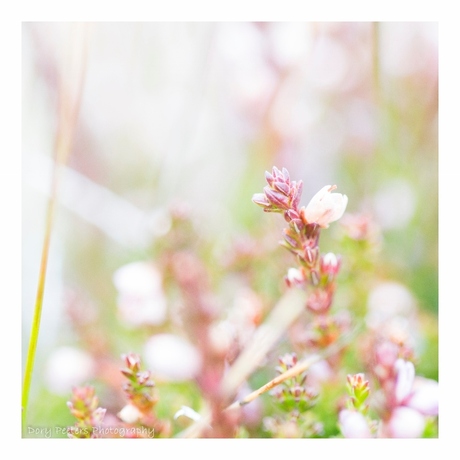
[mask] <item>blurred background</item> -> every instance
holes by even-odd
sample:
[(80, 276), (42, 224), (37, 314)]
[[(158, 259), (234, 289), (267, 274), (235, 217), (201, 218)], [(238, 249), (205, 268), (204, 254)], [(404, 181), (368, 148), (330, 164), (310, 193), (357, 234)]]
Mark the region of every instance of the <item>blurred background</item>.
[[(423, 337), (417, 373), (437, 380), (438, 236), (438, 24), (417, 22), (373, 23), (235, 22), (87, 23), (84, 33), (84, 77), (72, 150), (62, 173), (52, 239), (36, 365), (32, 386), (29, 416), (31, 426), (64, 425), (74, 423), (65, 405), (72, 385), (92, 381), (103, 393), (104, 381), (94, 349), (116, 360), (128, 350), (147, 354), (144, 346), (151, 334), (171, 329), (162, 315), (134, 318), (136, 313), (123, 307), (119, 297), (144, 275), (134, 274), (134, 282), (114, 276), (120, 268), (134, 262), (160, 260), (166, 247), (191, 239), (222, 303), (249, 302), (254, 291), (265, 312), (283, 290), (282, 278), (292, 261), (278, 243), (283, 218), (263, 213), (250, 199), (265, 186), (264, 171), (276, 166), (288, 168), (292, 179), (304, 181), (303, 205), (325, 184), (335, 184), (349, 199), (347, 211), (370, 216), (378, 229), (378, 254), (359, 302), (368, 307), (387, 285), (391, 306), (408, 297), (416, 307)], [(22, 134), (23, 210), (22, 243), (23, 363), (27, 352), (43, 242), (47, 202), (50, 193), (62, 77), (75, 33), (75, 23), (23, 23), (22, 48)], [(242, 282), (234, 265), (243, 263), (251, 255), (256, 273), (250, 284)], [(323, 251), (342, 252), (334, 223), (322, 241)], [(155, 296), (162, 297), (164, 316), (173, 315), (176, 299), (167, 292)], [(193, 230), (173, 233), (186, 222)], [(344, 288), (343, 306), (347, 306), (348, 291)], [(178, 387), (177, 395), (189, 391)]]

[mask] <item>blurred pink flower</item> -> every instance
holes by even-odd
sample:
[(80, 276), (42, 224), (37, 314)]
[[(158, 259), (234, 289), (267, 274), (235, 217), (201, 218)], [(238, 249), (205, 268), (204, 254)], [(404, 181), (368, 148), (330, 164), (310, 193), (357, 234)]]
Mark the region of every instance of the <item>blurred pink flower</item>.
[(368, 423), (365, 418), (360, 412), (346, 409), (345, 409), (340, 412), (339, 416), (339, 420), (340, 428), (342, 433), (345, 438), (371, 438), (372, 436)]
[(192, 379), (199, 373), (201, 366), (201, 357), (197, 349), (189, 342), (185, 339), (176, 335), (163, 333), (152, 336), (147, 342), (144, 349), (146, 362), (155, 379), (161, 379), (173, 381), (180, 381)]
[(327, 185), (314, 195), (307, 206), (301, 208), (300, 215), (305, 224), (317, 223), (320, 227), (327, 228), (331, 222), (338, 220), (343, 214), (346, 208), (348, 201), (348, 196), (337, 193), (330, 193), (337, 187), (335, 186)]
[(147, 262), (133, 262), (119, 268), (113, 275), (113, 282), (118, 292), (117, 302), (121, 319), (128, 324), (132, 326), (139, 326), (143, 324), (161, 324), (166, 320), (167, 308), (166, 298), (163, 291), (161, 275), (157, 268), (151, 263)]

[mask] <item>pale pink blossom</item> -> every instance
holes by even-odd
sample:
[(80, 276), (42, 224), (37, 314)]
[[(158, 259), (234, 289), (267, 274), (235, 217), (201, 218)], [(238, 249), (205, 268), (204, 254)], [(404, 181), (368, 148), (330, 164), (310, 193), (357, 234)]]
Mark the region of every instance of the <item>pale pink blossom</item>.
[(351, 410), (345, 409), (339, 413), (339, 422), (340, 428), (342, 433), (345, 438), (371, 438), (372, 436), (370, 428), (368, 423), (365, 417), (359, 412)]
[(335, 221), (341, 218), (346, 208), (348, 201), (348, 196), (337, 193), (331, 193), (336, 187), (335, 185), (327, 185), (315, 194), (307, 206), (301, 208), (300, 215), (305, 224), (310, 224), (315, 223), (324, 228), (327, 228), (331, 222)]

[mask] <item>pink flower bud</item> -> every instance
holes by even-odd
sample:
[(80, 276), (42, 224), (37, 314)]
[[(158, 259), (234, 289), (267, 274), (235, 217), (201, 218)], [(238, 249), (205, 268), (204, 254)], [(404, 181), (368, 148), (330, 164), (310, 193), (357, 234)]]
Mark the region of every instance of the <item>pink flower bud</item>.
[(270, 202), (267, 199), (264, 193), (257, 193), (253, 195), (252, 200), (255, 204), (265, 207), (266, 207), (270, 206)]
[(321, 271), (322, 273), (332, 275), (336, 275), (338, 272), (340, 268), (340, 258), (339, 258), (334, 254), (330, 252), (322, 256), (320, 265)]
[(289, 268), (287, 274), (285, 278), (286, 283), (289, 287), (294, 286), (300, 286), (304, 284), (305, 282), (305, 277), (304, 273), (300, 270), (296, 268)]
[(346, 208), (348, 201), (348, 196), (337, 193), (330, 193), (336, 188), (335, 184), (334, 186), (327, 185), (320, 190), (311, 200), (307, 206), (301, 208), (300, 213), (301, 217), (305, 224), (317, 223), (321, 228), (327, 228), (331, 222), (338, 220), (343, 214)]

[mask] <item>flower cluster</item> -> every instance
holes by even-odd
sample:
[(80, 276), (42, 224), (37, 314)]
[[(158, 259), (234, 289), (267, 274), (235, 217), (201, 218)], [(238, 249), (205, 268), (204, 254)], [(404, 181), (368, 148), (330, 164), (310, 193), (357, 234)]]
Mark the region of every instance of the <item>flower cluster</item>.
[[(309, 412), (316, 404), (318, 397), (317, 389), (307, 384), (307, 372), (303, 372), (287, 380), (273, 389), (271, 393), (274, 397), (278, 404), (281, 414), (274, 417), (265, 417), (264, 424), (267, 430), (275, 436), (290, 437), (311, 437), (321, 434), (323, 430), (320, 422), (316, 421), (313, 415)], [(291, 369), (299, 362), (296, 353), (287, 353), (278, 358), (279, 364), (276, 368), (277, 374), (280, 375)]]

